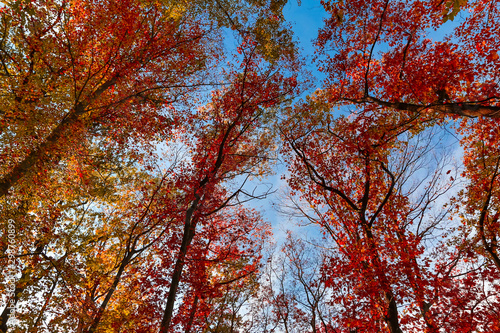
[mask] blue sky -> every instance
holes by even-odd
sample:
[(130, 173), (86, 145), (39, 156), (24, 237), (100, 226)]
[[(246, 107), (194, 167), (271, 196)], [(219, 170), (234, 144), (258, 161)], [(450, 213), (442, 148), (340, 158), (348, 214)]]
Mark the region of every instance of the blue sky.
[(284, 8), (284, 15), (286, 20), (292, 24), (294, 33), (298, 40), (304, 56), (308, 58), (307, 69), (317, 74), (316, 67), (311, 61), (314, 54), (314, 47), (312, 41), (317, 38), (318, 31), (323, 25), (323, 18), (327, 15), (323, 7), (319, 1), (310, 0), (304, 1), (299, 5), (296, 0), (290, 0)]
[[(313, 90), (321, 84), (319, 79), (325, 76), (318, 72), (316, 66), (312, 61), (315, 49), (312, 41), (317, 37), (318, 31), (323, 25), (323, 20), (326, 16), (326, 12), (320, 2), (312, 0), (302, 1), (300, 6), (296, 0), (291, 0), (285, 5), (283, 13), (287, 22), (291, 23), (295, 38), (299, 44), (301, 54), (306, 58), (306, 67), (313, 75), (317, 80), (313, 86)], [(282, 180), (281, 176), (287, 172), (286, 165), (281, 161), (274, 167), (275, 175), (271, 176), (264, 180), (264, 183), (271, 185), (277, 192), (269, 196), (264, 200), (252, 202), (251, 206), (258, 209), (263, 215), (264, 219), (271, 223), (273, 228), (274, 237), (277, 242), (281, 243), (286, 235), (286, 230), (291, 230), (298, 231), (298, 227), (291, 221), (289, 217), (284, 216), (277, 212), (277, 208), (285, 201), (285, 191), (286, 181)], [(312, 236), (317, 236), (317, 228), (300, 228), (300, 233), (302, 237), (309, 233)], [(312, 92), (308, 91), (303, 96)]]

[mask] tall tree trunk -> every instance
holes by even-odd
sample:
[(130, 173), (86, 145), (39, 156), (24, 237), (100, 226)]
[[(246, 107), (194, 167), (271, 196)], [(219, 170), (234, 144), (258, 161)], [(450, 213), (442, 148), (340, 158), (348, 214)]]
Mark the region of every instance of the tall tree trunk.
[(391, 333), (403, 333), (400, 327), (398, 316), (398, 312), (397, 305), (391, 292), (385, 292), (385, 298), (388, 303), (387, 315), (384, 319)]
[(189, 320), (187, 324), (185, 333), (190, 333), (194, 320), (197, 309), (197, 305), (199, 300), (198, 296), (195, 296), (191, 310)]
[(197, 208), (200, 200), (200, 196), (196, 195), (196, 199), (192, 203), (186, 213), (182, 243), (178, 253), (170, 286), (167, 299), (166, 306), (160, 328), (160, 333), (167, 333), (169, 330), (173, 312), (176, 295), (178, 289), (187, 252), (187, 250), (192, 240), (195, 233), (196, 223), (193, 223), (193, 215)]
[(94, 318), (90, 327), (85, 333), (94, 333), (98, 326), (106, 308), (110, 300), (120, 281), (126, 266), (127, 266), (131, 259), (133, 254), (130, 251), (123, 259), (118, 270), (117, 274), (116, 274), (111, 287), (108, 291), (104, 300), (101, 304), (95, 317)]
[[(35, 149), (31, 150), (29, 154), (11, 170), (0, 178), (0, 197), (7, 195), (10, 188), (16, 184), (21, 179), (29, 173), (38, 162), (47, 157), (49, 152), (53, 154), (51, 163), (54, 163), (61, 159), (60, 154), (55, 154), (53, 153), (65, 145), (61, 142), (64, 137), (65, 132), (69, 130), (75, 124), (80, 120), (80, 116), (86, 113), (87, 105), (82, 102), (76, 104), (75, 108), (65, 116), (62, 120), (53, 130), (43, 142), (38, 145)], [(113, 77), (101, 85), (92, 95), (90, 99), (92, 101), (96, 100), (99, 96), (109, 88), (115, 85), (117, 78)]]

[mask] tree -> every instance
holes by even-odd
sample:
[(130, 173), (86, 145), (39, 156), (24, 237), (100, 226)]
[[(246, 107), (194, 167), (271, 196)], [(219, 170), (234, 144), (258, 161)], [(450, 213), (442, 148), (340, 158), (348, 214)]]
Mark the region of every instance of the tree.
[[(457, 331), (468, 331), (470, 322), (479, 322), (488, 330), (494, 329), (495, 308), (488, 298), (494, 299), (498, 291), (498, 280), (488, 267), (466, 265), (468, 259), (461, 246), (449, 248), (449, 242), (458, 236), (458, 226), (446, 225), (445, 219), (450, 215), (450, 208), (434, 216), (426, 212), (433, 207), (440, 208), (435, 201), (447, 192), (451, 185), (441, 183), (440, 179), (445, 172), (445, 164), (437, 163), (427, 176), (419, 181), (413, 177), (432, 165), (426, 156), (437, 147), (434, 139), (421, 137), (427, 132), (417, 128), (416, 134), (412, 115), (393, 114), (391, 110), (361, 110), (346, 117), (332, 118), (321, 102), (311, 98), (309, 102), (302, 105), (303, 110), (293, 113), (283, 125), (281, 134), (286, 142), (285, 152), (290, 156), (290, 188), (311, 208), (310, 213), (299, 204), (297, 209), (312, 222), (319, 225), (323, 233), (333, 244), (322, 269), (328, 287), (332, 294), (330, 301), (342, 308), (336, 320), (343, 327), (357, 330), (401, 332), (417, 327), (422, 331), (437, 332), (444, 327)], [(488, 284), (491, 293), (485, 297), (483, 292), (473, 296), (464, 289), (476, 286), (476, 279)], [(432, 241), (442, 227), (449, 229), (450, 236), (442, 235), (448, 241), (440, 242)], [(457, 317), (441, 316), (445, 303)]]
[[(323, 233), (336, 244), (323, 271), (333, 291), (332, 302), (344, 308), (338, 319), (342, 326), (361, 330), (398, 332), (417, 327), (423, 331), (495, 331), (497, 318), (498, 277), (495, 269), (497, 258), (496, 241), (497, 237), (495, 199), (497, 177), (496, 126), (498, 114), (498, 28), (489, 20), (499, 17), (497, 1), (415, 1), (408, 3), (393, 1), (323, 1), (328, 16), (316, 40), (319, 50), (320, 68), (327, 76), (321, 88), (285, 116), (281, 130), (291, 174), (289, 180), (292, 194), (301, 197), (297, 209), (303, 217), (321, 226)], [(448, 177), (452, 182), (460, 176), (468, 182), (466, 189), (459, 194), (452, 205), (442, 205), (443, 213), (434, 217), (425, 212), (449, 189), (437, 181), (446, 173), (437, 169), (425, 188), (410, 186), (412, 179), (422, 185), (415, 168), (434, 144), (431, 140), (426, 145), (417, 138), (429, 131), (454, 120), (465, 149), (465, 172)], [(450, 20), (455, 20), (453, 34), (434, 43), (428, 33)], [(463, 226), (454, 225), (441, 243), (427, 241), (437, 236), (446, 216)], [(333, 111), (338, 109), (349, 116), (334, 116)], [(348, 289), (351, 299), (344, 294)]]
[[(233, 284), (223, 286), (219, 297), (209, 300), (213, 309), (208, 316), (204, 318), (205, 326), (203, 332), (209, 333), (222, 332), (237, 332), (241, 331), (246, 332), (251, 320), (244, 309), (249, 306), (251, 301), (255, 299), (260, 287), (257, 271), (250, 274), (238, 277), (238, 281)], [(229, 267), (224, 273), (229, 274), (223, 276), (223, 281), (230, 281), (234, 280), (231, 268), (245, 263), (246, 259), (244, 259), (240, 262), (237, 262)]]
[[(257, 37), (259, 51), (265, 51), (267, 58), (276, 62), (278, 46), (285, 50), (294, 50), (287, 31), (280, 28), (282, 19), (278, 18), (284, 3), (228, 2), (214, 2), (196, 1), (190, 5), (167, 1), (105, 1), (97, 3), (84, 1), (76, 3), (67, 1), (3, 1), (2, 12), (1, 60), (2, 64), (2, 133), (2, 159), (9, 162), (1, 166), (0, 193), (4, 197), (11, 187), (28, 175), (36, 181), (49, 169), (70, 153), (70, 148), (83, 140), (104, 134), (114, 145), (123, 148), (132, 139), (147, 141), (170, 136), (177, 120), (173, 112), (174, 105), (183, 100), (198, 87), (209, 84), (207, 69), (216, 66), (221, 57), (222, 40), (217, 32), (221, 27), (229, 25), (245, 34)], [(277, 19), (263, 19), (273, 14)]]
[(266, 136), (262, 136), (263, 140), (258, 140), (252, 132), (258, 128), (263, 116), (263, 110), (273, 106), (282, 98), (294, 90), (296, 83), (295, 77), (286, 78), (279, 74), (274, 67), (260, 70), (255, 45), (252, 41), (244, 41), (247, 46), (240, 49), (243, 56), (241, 73), (232, 73), (235, 82), (227, 90), (214, 93), (209, 112), (215, 116), (209, 120), (214, 123), (210, 126), (200, 126), (202, 132), (196, 145), (196, 153), (193, 157), (193, 171), (191, 176), (184, 181), (190, 187), (187, 191), (190, 204), (186, 211), (181, 247), (178, 255), (167, 302), (167, 307), (162, 323), (161, 332), (168, 332), (175, 298), (176, 284), (180, 279), (185, 256), (196, 232), (196, 227), (200, 218), (223, 208), (240, 193), (241, 189), (231, 193), (221, 193), (221, 199), (216, 199), (217, 185), (222, 182), (238, 176), (251, 173), (253, 168), (259, 165), (260, 160), (265, 157), (263, 149), (270, 143), (266, 141)]
[[(14, 254), (21, 279), (16, 281), (14, 303), (24, 304), (17, 317), (22, 321), (14, 328), (21, 331), (86, 332), (130, 330), (157, 331), (164, 319), (162, 330), (168, 330), (173, 317), (177, 328), (200, 327), (200, 319), (207, 309), (206, 297), (234, 284), (257, 271), (261, 244), (268, 236), (267, 228), (258, 215), (237, 207), (243, 201), (260, 195), (246, 194), (243, 187), (248, 177), (264, 174), (273, 136), (264, 127), (273, 110), (295, 93), (297, 86), (296, 74), (289, 74), (297, 65), (292, 43), (279, 15), (284, 2), (197, 2), (181, 5), (174, 1), (126, 1), (69, 1), (6, 2), (2, 9), (2, 133), (1, 200), (3, 217), (16, 221), (17, 238), (22, 239)], [(217, 67), (223, 58), (221, 32), (223, 26), (231, 26), (243, 42), (231, 64)], [(169, 161), (161, 161), (157, 148), (160, 143), (175, 156), (175, 148), (184, 149), (184, 161), (178, 156)], [(234, 267), (230, 280), (213, 282), (212, 271)], [(174, 301), (180, 295), (192, 306), (191, 315), (186, 317)], [(211, 102), (203, 106), (207, 99), (201, 88), (212, 90)], [(2, 236), (2, 263), (7, 262), (8, 256)], [(6, 309), (2, 313), (2, 331), (7, 330)], [(235, 265), (245, 257), (245, 264)]]
[[(386, 107), (405, 112), (424, 114), (432, 113), (436, 118), (446, 114), (468, 117), (481, 116), (495, 118), (500, 116), (498, 75), (500, 63), (497, 51), (500, 47), (497, 25), (500, 13), (497, 1), (414, 1), (407, 3), (396, 1), (383, 0), (379, 1), (322, 1), (329, 16), (318, 36), (317, 43), (326, 58), (320, 66), (328, 77), (324, 89), (325, 98), (337, 105), (361, 105), (372, 108)], [(433, 30), (444, 29), (444, 23), (453, 16), (454, 30), (441, 41), (433, 41), (428, 34)], [(449, 12), (451, 4), (454, 10)]]
[[(327, 332), (335, 332), (334, 325), (337, 325), (331, 321), (335, 316), (335, 306), (328, 305), (329, 300), (328, 289), (326, 285), (327, 281), (321, 273), (322, 266), (325, 265), (326, 252), (316, 244), (308, 244), (306, 240), (294, 239), (290, 234), (284, 247), (286, 258), (289, 262), (289, 269), (291, 276), (291, 282), (294, 289), (294, 297), (297, 303), (299, 316), (295, 319), (298, 323), (302, 322), (308, 326), (308, 330), (314, 333)], [(293, 325), (296, 327), (300, 325)]]
[[(10, 305), (17, 305), (18, 324), (8, 320), (9, 309), (1, 307), (0, 332), (61, 332), (319, 332), (492, 332), (500, 330), (499, 169), (498, 133), (499, 101), (499, 5), (497, 0), (367, 1), (321, 1), (329, 15), (316, 40), (318, 63), (327, 78), (305, 101), (293, 101), (302, 90), (301, 62), (282, 13), (286, 0), (199, 0), (184, 2), (169, 0), (35, 0), (5, 0), (0, 6), (0, 215), (6, 226), (0, 230), (0, 264), (17, 272), (0, 283)], [(244, 202), (267, 197), (271, 191), (251, 191), (249, 181), (268, 176), (278, 146), (288, 166), (289, 201), (293, 214), (317, 227), (323, 237), (310, 243), (291, 234), (283, 247), (264, 264), (262, 251), (270, 237), (270, 225)], [(446, 154), (449, 133), (463, 149), (463, 165), (452, 166)], [(228, 50), (223, 35), (231, 30), (236, 50)], [(450, 28), (451, 34), (443, 37), (433, 30)]]
[(28, 175), (33, 178), (31, 182), (43, 182), (45, 173), (70, 153), (79, 142), (106, 135), (116, 147), (125, 147), (127, 137), (147, 140), (156, 137), (167, 137), (173, 126), (162, 126), (175, 121), (170, 113), (158, 112), (160, 108), (171, 104), (204, 81), (193, 75), (200, 72), (215, 59), (212, 55), (219, 48), (207, 22), (190, 14), (181, 19), (164, 3), (129, 1), (81, 2), (77, 3), (44, 1), (36, 2), (15, 1), (2, 7), (2, 88), (5, 92), (2, 96), (2, 132), (3, 160), (9, 162), (2, 165), (1, 194), (6, 195), (11, 187)]
[(330, 304), (330, 294), (329, 289), (326, 285), (327, 280), (321, 272), (328, 255), (323, 247), (305, 240), (297, 238), (289, 233), (286, 240), (281, 249), (283, 255), (268, 262), (275, 276), (270, 275), (270, 288), (274, 295), (272, 304), (277, 322), (281, 322), (288, 332), (336, 332), (337, 323), (333, 321), (336, 316), (336, 305)]

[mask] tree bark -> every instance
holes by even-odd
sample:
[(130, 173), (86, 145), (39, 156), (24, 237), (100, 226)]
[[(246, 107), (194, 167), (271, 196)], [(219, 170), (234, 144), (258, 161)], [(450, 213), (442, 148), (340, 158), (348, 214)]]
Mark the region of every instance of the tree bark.
[(500, 118), (500, 106), (482, 105), (478, 102), (466, 102), (444, 103), (440, 103), (424, 105), (400, 102), (392, 102), (384, 101), (374, 97), (369, 96), (358, 100), (349, 100), (358, 104), (365, 103), (369, 103), (392, 108), (403, 111), (409, 111), (417, 113), (421, 113), (427, 109), (439, 112), (445, 114), (451, 114), (463, 117), (478, 117), (480, 116), (492, 118)]
[(193, 215), (197, 208), (201, 197), (196, 194), (196, 198), (192, 203), (186, 213), (183, 237), (175, 265), (171, 283), (168, 294), (166, 306), (160, 328), (160, 333), (167, 333), (169, 330), (173, 312), (176, 295), (181, 277), (187, 250), (194, 236), (196, 225), (193, 220)]
[[(53, 153), (63, 146), (62, 142), (65, 132), (69, 130), (71, 126), (76, 124), (79, 120), (81, 115), (85, 114), (86, 112), (87, 103), (80, 102), (77, 103), (72, 111), (68, 113), (43, 142), (25, 156), (23, 160), (20, 162), (11, 170), (0, 179), (0, 197), (7, 195), (10, 188), (16, 184), (21, 179), (29, 173), (37, 163), (50, 153)], [(91, 101), (95, 100), (105, 91), (116, 83), (117, 79), (118, 78), (114, 77), (102, 84), (91, 96)], [(58, 162), (61, 158), (60, 154), (53, 154), (51, 163)]]
[(104, 300), (101, 304), (95, 317), (94, 318), (90, 327), (86, 332), (89, 333), (94, 333), (98, 326), (106, 308), (110, 300), (120, 281), (125, 268), (129, 263), (132, 257), (132, 253), (130, 251), (124, 258), (121, 263), (112, 285), (108, 291)]

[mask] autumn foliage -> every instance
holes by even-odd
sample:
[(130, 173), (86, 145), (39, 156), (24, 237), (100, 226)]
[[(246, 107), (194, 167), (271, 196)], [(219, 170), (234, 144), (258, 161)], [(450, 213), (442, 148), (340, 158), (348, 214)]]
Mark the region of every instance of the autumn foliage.
[[(246, 332), (315, 332), (500, 332), (500, 123), (500, 4), (497, 0), (367, 1), (342, 0), (320, 1), (326, 14), (315, 43), (315, 64), (326, 79), (314, 86), (283, 13), (287, 1), (221, 0), (213, 1), (129, 0), (7, 0), (0, 3), (0, 209), (1, 220), (0, 265), (4, 270), (1, 282), (0, 332)], [(273, 198), (289, 228), (286, 239), (273, 243), (272, 221), (247, 202)], [(281, 198), (263, 184), (279, 161), (285, 161)]]

